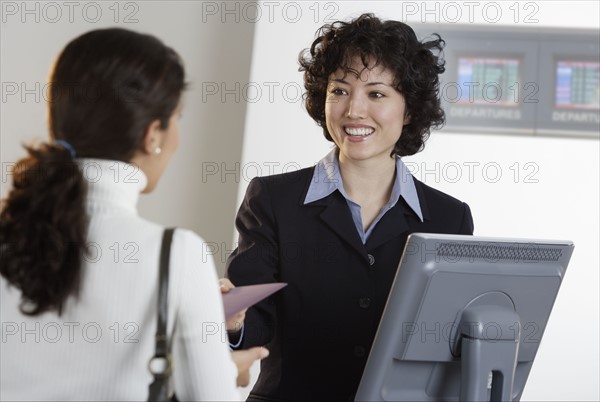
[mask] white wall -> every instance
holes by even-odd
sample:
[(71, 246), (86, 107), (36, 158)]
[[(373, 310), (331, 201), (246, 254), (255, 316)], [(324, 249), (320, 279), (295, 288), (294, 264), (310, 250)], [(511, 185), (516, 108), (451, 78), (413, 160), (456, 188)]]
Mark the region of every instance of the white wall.
[[(523, 395), (523, 400), (599, 400), (599, 213), (599, 140), (582, 139), (454, 134), (435, 131), (423, 152), (405, 160), (416, 170), (416, 176), (433, 186), (468, 202), (474, 214), (476, 235), (574, 240), (576, 248)], [(455, 19), (454, 9), (444, 8), (445, 2), (422, 2), (390, 1), (378, 2), (279, 3), (277, 8), (261, 2), (263, 16), (257, 23), (250, 81), (263, 91), (248, 105), (242, 162), (243, 175), (238, 200), (242, 198), (248, 182), (253, 176), (286, 171), (315, 164), (331, 147), (303, 109), (294, 89), (302, 87), (302, 75), (298, 71), (297, 56), (300, 50), (310, 46), (317, 28), (325, 22), (353, 17), (363, 12), (372, 12), (381, 17), (417, 23), (446, 23), (448, 18)], [(481, 1), (468, 7), (464, 2), (455, 2), (463, 14), (460, 23), (476, 23), (486, 25), (515, 25), (534, 30), (539, 27), (600, 27), (598, 1), (574, 2), (497, 2), (491, 5)], [(501, 10), (499, 23), (491, 24), (496, 7)], [(457, 164), (461, 167), (459, 180), (455, 179), (456, 170), (449, 170)], [(496, 179), (494, 167), (500, 167), (502, 175)], [(272, 98), (267, 97), (269, 87), (275, 87)], [(471, 178), (468, 166), (473, 163), (473, 169)]]

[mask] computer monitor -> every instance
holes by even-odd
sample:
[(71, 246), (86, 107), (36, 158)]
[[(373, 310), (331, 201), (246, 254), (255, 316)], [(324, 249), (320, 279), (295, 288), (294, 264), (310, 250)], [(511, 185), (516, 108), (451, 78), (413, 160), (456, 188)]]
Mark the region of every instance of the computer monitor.
[(409, 236), (356, 396), (355, 401), (519, 401), (574, 247), (571, 241), (530, 240), (416, 233)]

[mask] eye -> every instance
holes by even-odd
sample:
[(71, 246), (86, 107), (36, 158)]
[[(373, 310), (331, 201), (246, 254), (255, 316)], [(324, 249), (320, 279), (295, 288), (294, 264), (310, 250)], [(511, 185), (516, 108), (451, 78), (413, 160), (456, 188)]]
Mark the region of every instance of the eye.
[(369, 95), (370, 97), (378, 99), (381, 98), (385, 97), (386, 96), (382, 93), (377, 91), (372, 91), (374, 92), (370, 92)]
[(335, 95), (347, 95), (347, 91), (341, 88), (333, 87), (335, 88), (330, 89), (330, 94)]

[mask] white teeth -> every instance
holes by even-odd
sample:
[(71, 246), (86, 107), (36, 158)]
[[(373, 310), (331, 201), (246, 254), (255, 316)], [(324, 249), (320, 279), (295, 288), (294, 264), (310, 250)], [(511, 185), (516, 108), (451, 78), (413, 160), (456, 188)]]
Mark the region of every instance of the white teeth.
[(344, 128), (345, 132), (349, 135), (354, 136), (366, 136), (372, 134), (375, 130), (371, 128)]

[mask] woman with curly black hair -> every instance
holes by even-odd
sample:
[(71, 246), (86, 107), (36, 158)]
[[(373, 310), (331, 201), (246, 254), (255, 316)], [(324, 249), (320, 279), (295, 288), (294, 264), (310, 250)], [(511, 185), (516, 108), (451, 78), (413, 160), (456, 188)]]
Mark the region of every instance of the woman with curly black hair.
[(228, 276), (235, 285), (281, 281), (290, 284), (271, 300), (260, 303), (247, 311), (241, 347), (270, 343), (271, 357), (262, 361), (260, 377), (248, 399), (256, 401), (352, 400), (357, 389), (407, 237), (412, 232), (472, 234), (474, 225), (468, 205), (415, 180), (400, 158), (422, 150), (431, 128), (444, 124), (444, 113), (440, 107), (438, 74), (444, 71), (443, 62), (439, 56), (444, 44), (439, 36), (430, 41), (420, 42), (409, 25), (396, 21), (382, 21), (369, 13), (348, 22), (338, 22), (322, 27), (308, 52), (302, 52), (299, 59), (306, 89), (306, 109), (336, 147), (314, 167), (291, 173), (254, 179), (250, 184), (236, 219), (239, 241), (227, 264)]
[[(150, 358), (154, 355), (157, 312), (159, 255), (164, 228), (137, 215), (137, 203), (140, 193), (152, 192), (178, 146), (181, 99), (185, 86), (184, 67), (177, 53), (153, 36), (117, 28), (89, 31), (70, 42), (60, 54), (51, 73), (51, 98), (48, 104), (51, 142), (27, 148), (29, 155), (15, 164), (13, 188), (2, 205), (0, 216), (0, 280), (2, 335), (0, 400), (145, 400), (153, 377), (148, 369)], [(181, 400), (234, 400), (240, 397), (236, 388), (236, 368), (224, 337), (213, 330), (225, 320), (213, 261), (201, 253), (203, 240), (189, 230), (178, 229), (174, 232), (170, 261), (167, 333), (173, 353), (173, 388)], [(267, 352), (256, 348), (233, 355), (239, 371), (238, 384), (247, 385), (246, 372), (254, 360)]]

